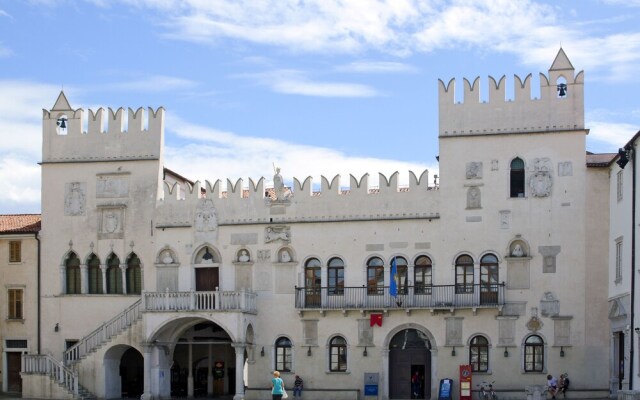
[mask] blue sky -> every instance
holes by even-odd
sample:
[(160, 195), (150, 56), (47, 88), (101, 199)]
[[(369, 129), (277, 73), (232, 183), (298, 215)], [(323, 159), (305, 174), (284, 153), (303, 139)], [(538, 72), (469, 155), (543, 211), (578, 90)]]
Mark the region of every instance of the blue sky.
[(585, 70), (585, 123), (590, 130), (586, 149), (593, 152), (614, 152), (640, 129), (640, 23), (640, 0), (523, 1), (358, 0), (0, 0), (0, 214), (40, 212), (41, 109), (52, 107), (61, 88), (74, 108), (166, 107), (165, 166), (193, 179), (232, 181), (264, 178), (270, 183), (274, 165), (281, 167), (286, 183), (312, 175), (315, 183), (340, 173), (342, 186), (348, 186), (349, 173), (359, 177), (368, 172), (375, 184), (379, 171), (387, 176), (398, 170), (401, 182), (408, 181), (408, 171), (437, 173), (438, 135), (437, 81), (481, 77), (484, 86), (488, 76), (507, 76), (508, 92), (515, 75), (546, 73), (561, 45), (577, 71)]

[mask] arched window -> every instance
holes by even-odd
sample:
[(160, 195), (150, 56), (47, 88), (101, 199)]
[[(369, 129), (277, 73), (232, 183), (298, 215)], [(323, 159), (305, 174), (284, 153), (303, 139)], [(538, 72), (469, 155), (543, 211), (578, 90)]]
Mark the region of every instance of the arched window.
[(487, 372), (489, 368), (489, 347), (488, 340), (484, 337), (479, 335), (472, 338), (470, 343), (469, 352), (469, 363), (471, 366), (473, 372)]
[(432, 262), (430, 258), (426, 256), (419, 256), (415, 261), (414, 272), (414, 276), (415, 294), (431, 294), (432, 288)]
[(347, 341), (342, 337), (338, 336), (331, 339), (329, 346), (330, 350), (330, 371), (343, 372), (347, 370)]
[(127, 294), (140, 294), (142, 289), (142, 281), (140, 264), (140, 260), (136, 254), (132, 253), (129, 257), (127, 264), (126, 276), (127, 284)]
[(474, 261), (470, 256), (466, 255), (461, 255), (456, 260), (456, 293), (473, 293), (474, 287)]
[(367, 261), (367, 295), (380, 295), (384, 294), (384, 262), (379, 257), (373, 257)]
[[(394, 257), (393, 262), (395, 261), (397, 270), (398, 277), (397, 288), (397, 294), (408, 294), (408, 264), (407, 260), (403, 257)], [(393, 276), (390, 277), (393, 279)]]
[(276, 350), (275, 357), (276, 355), (275, 364), (275, 370), (283, 372), (288, 372), (292, 370), (292, 343), (287, 337), (281, 337), (276, 340), (275, 349)]
[(328, 264), (328, 295), (344, 295), (344, 263), (342, 259), (335, 257), (330, 260)]
[(66, 294), (81, 294), (81, 283), (80, 264), (80, 260), (74, 252), (71, 252), (67, 258), (65, 265), (66, 279)]
[(107, 269), (106, 273), (107, 287), (107, 294), (122, 294), (122, 275), (120, 267), (120, 263), (119, 259), (116, 255), (112, 253), (109, 257), (107, 261)]
[(524, 368), (525, 372), (543, 372), (544, 364), (544, 341), (540, 336), (536, 335), (531, 335), (525, 340), (524, 353)]
[(309, 307), (312, 306), (319, 306), (321, 302), (321, 264), (319, 260), (315, 258), (311, 258), (305, 262), (305, 306)]
[(496, 256), (492, 254), (486, 254), (481, 258), (480, 267), (480, 296), (481, 304), (498, 304), (498, 291), (499, 287), (498, 264), (498, 260)]
[(95, 254), (91, 254), (88, 261), (88, 294), (103, 294), (103, 285), (102, 272), (100, 266), (100, 260)]
[(525, 196), (525, 168), (524, 161), (521, 159), (516, 157), (511, 161), (510, 168), (510, 197), (515, 198), (520, 198)]

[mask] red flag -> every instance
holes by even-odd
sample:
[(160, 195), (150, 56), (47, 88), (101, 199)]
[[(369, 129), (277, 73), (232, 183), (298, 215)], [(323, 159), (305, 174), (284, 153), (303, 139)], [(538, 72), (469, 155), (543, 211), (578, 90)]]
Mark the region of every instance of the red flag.
[(375, 325), (377, 325), (381, 327), (382, 325), (383, 314), (370, 314), (370, 326), (372, 327)]

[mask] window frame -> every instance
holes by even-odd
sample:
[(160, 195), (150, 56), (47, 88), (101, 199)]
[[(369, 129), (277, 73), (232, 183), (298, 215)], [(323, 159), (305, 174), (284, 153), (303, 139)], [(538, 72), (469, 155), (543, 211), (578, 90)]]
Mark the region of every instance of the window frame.
[[(477, 335), (472, 337), (469, 343), (469, 366), (470, 364), (473, 372), (489, 372), (489, 341), (485, 336), (481, 335)], [(484, 343), (479, 343), (480, 339), (484, 341)], [(484, 359), (484, 366), (483, 363), (483, 357)]]
[(337, 257), (332, 257), (329, 261), (327, 265), (328, 289), (328, 295), (344, 295), (344, 262), (341, 258)]
[(11, 240), (8, 242), (9, 250), (9, 263), (18, 263), (22, 262), (22, 241), (20, 240)]
[(122, 273), (120, 267), (120, 261), (118, 257), (113, 253), (107, 258), (106, 281), (106, 294), (123, 294)]
[(9, 320), (24, 320), (24, 288), (19, 288), (11, 287), (7, 289), (7, 305), (8, 309), (7, 318)]
[[(131, 253), (127, 260), (126, 279), (126, 284), (127, 294), (142, 294), (142, 263), (140, 259), (136, 253)], [(137, 260), (137, 263), (134, 261)]]
[(65, 294), (72, 295), (81, 294), (81, 279), (80, 260), (75, 252), (70, 252), (65, 261)]
[[(399, 280), (397, 287), (397, 294), (402, 295), (408, 295), (408, 273), (409, 271), (408, 266), (408, 262), (405, 258), (401, 256), (394, 257), (396, 263), (396, 267)], [(394, 279), (393, 278), (390, 274), (390, 279)]]
[[(544, 350), (545, 344), (544, 340), (540, 335), (532, 334), (525, 339), (523, 349), (523, 368), (525, 373), (543, 373), (545, 368), (545, 352)], [(531, 342), (537, 338), (540, 342)], [(529, 358), (533, 358), (530, 361)]]
[(367, 260), (367, 267), (366, 271), (367, 275), (367, 295), (384, 295), (384, 261), (379, 257), (372, 257)]
[[(430, 257), (425, 255), (421, 255), (415, 258), (414, 265), (414, 294), (432, 294), (433, 282), (433, 263)], [(424, 259), (428, 261), (423, 264), (419, 263), (419, 262)]]
[(334, 336), (329, 342), (329, 368), (330, 372), (346, 372), (348, 369), (348, 355), (347, 342), (345, 338), (341, 336)]
[(622, 236), (615, 239), (615, 284), (621, 284), (623, 277), (622, 273), (623, 255), (623, 238)]
[(87, 261), (87, 266), (88, 284), (87, 293), (92, 294), (103, 294), (104, 290), (104, 286), (101, 265), (100, 260), (96, 254), (92, 253), (89, 257)]
[(623, 174), (624, 170), (619, 170), (617, 173), (617, 180), (616, 184), (617, 188), (617, 201), (619, 202), (623, 200), (623, 179), (624, 175)]
[(275, 350), (274, 357), (275, 355), (274, 363), (276, 371), (285, 372), (291, 372), (293, 369), (292, 363), (293, 357), (293, 346), (291, 340), (284, 336), (282, 336), (275, 340), (274, 350)]
[[(456, 258), (455, 267), (455, 294), (466, 294), (473, 293), (475, 284), (474, 271), (475, 263), (472, 257), (466, 253)], [(467, 257), (469, 261), (464, 261)], [(462, 278), (462, 282), (460, 282), (460, 278)]]
[[(510, 166), (509, 173), (509, 198), (526, 198), (526, 167), (525, 163), (523, 159), (519, 157), (514, 157), (511, 161), (509, 165)], [(516, 164), (519, 160), (522, 164), (521, 168), (520, 166), (513, 167), (515, 162)]]

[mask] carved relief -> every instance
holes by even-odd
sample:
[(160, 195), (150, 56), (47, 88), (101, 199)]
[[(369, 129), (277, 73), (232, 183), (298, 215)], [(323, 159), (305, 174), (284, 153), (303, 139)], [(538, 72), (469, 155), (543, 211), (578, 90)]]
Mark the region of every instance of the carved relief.
[(64, 211), (66, 216), (72, 216), (85, 215), (86, 205), (86, 183), (82, 182), (65, 183), (65, 194)]
[(482, 162), (470, 162), (466, 164), (466, 179), (481, 179), (482, 177)]
[(467, 209), (474, 209), (481, 208), (481, 193), (480, 188), (476, 186), (473, 186), (468, 188), (467, 195)]
[(237, 261), (240, 262), (250, 262), (250, 257), (249, 253), (246, 249), (242, 249), (238, 251)]
[(509, 210), (502, 210), (498, 213), (500, 213), (500, 229), (509, 229), (510, 227), (511, 213)]
[(270, 254), (271, 256), (270, 250), (258, 250), (257, 253), (257, 257), (259, 261), (266, 262), (270, 261), (271, 257)]
[(198, 205), (196, 210), (195, 223), (195, 227), (197, 232), (209, 232), (217, 230), (217, 212), (215, 208), (211, 199), (201, 199)]
[(561, 251), (561, 246), (539, 246), (538, 250), (543, 257), (543, 273), (556, 273), (556, 257)]
[(533, 197), (547, 197), (551, 194), (552, 184), (553, 184), (551, 175), (552, 169), (550, 158), (537, 158), (533, 160), (533, 172), (530, 178), (529, 183), (531, 193)]
[(120, 176), (116, 176), (100, 175), (96, 183), (96, 198), (110, 198), (127, 197), (129, 194), (129, 187), (128, 180)]
[(494, 160), (496, 159), (492, 160), (491, 161), (491, 170), (494, 171), (498, 171), (499, 167), (499, 163), (498, 160)]
[(371, 326), (369, 319), (358, 319), (358, 346), (373, 346), (373, 329)]
[(265, 229), (265, 243), (269, 243), (277, 241), (290, 242), (290, 238), (291, 236), (290, 231), (290, 227), (286, 226), (270, 226)]
[(572, 176), (572, 163), (571, 161), (567, 161), (565, 162), (559, 162), (558, 165), (558, 176)]
[(99, 239), (118, 239), (123, 237), (124, 227), (124, 208), (102, 208), (99, 214)]
[(553, 293), (549, 291), (544, 293), (544, 297), (540, 300), (541, 315), (546, 317), (550, 317), (559, 315), (559, 300), (555, 297)]

